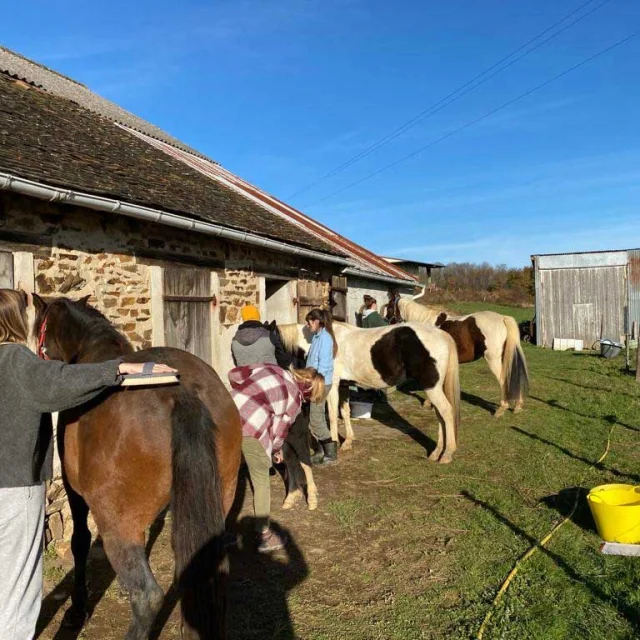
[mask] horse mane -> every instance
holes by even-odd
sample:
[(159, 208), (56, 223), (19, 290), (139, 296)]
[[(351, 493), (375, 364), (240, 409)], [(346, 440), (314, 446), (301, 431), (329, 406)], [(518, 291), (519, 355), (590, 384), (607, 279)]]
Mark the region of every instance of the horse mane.
[(57, 298), (49, 304), (49, 308), (60, 307), (80, 327), (78, 338), (83, 347), (83, 351), (98, 351), (102, 347), (109, 347), (111, 351), (115, 349), (119, 355), (129, 353), (133, 353), (134, 349), (128, 339), (114, 327), (110, 320), (95, 308), (87, 304), (81, 307), (68, 298)]
[(300, 350), (299, 339), (299, 324), (282, 324), (277, 326), (283, 346), (287, 352), (293, 355), (297, 355), (299, 348)]
[(398, 299), (398, 306), (401, 315), (404, 321), (408, 321), (421, 322), (431, 324), (435, 324), (438, 317), (443, 312), (448, 313), (443, 307), (430, 307), (405, 298)]

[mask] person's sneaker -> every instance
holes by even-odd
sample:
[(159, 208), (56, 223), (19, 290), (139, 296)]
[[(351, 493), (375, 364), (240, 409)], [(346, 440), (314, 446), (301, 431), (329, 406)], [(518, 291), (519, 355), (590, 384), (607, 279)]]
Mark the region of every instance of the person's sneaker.
[(269, 528), (268, 530), (264, 531), (259, 534), (259, 543), (257, 549), (258, 553), (268, 553), (280, 550), (284, 548), (286, 544), (286, 536), (280, 535)]

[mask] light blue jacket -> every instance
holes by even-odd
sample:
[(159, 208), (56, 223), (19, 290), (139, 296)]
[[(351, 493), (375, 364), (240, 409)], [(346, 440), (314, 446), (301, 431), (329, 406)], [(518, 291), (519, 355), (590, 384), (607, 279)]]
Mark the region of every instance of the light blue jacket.
[(326, 386), (331, 385), (333, 380), (334, 365), (333, 350), (334, 343), (330, 334), (323, 328), (318, 333), (313, 336), (311, 345), (306, 360), (306, 366), (311, 367), (315, 369), (324, 376)]

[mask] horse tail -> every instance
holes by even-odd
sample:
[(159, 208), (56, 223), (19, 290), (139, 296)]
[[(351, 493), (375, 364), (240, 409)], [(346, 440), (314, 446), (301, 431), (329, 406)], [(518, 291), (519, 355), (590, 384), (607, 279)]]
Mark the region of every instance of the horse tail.
[(515, 319), (510, 316), (503, 316), (503, 321), (507, 331), (507, 336), (503, 350), (502, 366), (503, 372), (506, 397), (511, 403), (519, 400), (528, 393), (528, 370), (524, 354), (521, 347), (519, 327)]
[(452, 337), (444, 332), (440, 332), (446, 337), (448, 344), (448, 362), (443, 385), (444, 393), (452, 408), (453, 413), (456, 444), (458, 441), (458, 432), (460, 420), (460, 394), (459, 371), (459, 362), (456, 344)]
[(226, 527), (216, 458), (215, 425), (208, 410), (196, 395), (181, 393), (172, 412), (172, 466), (173, 476), (171, 500), (173, 546), (176, 580), (180, 594), (184, 635), (188, 638), (225, 638), (226, 596), (224, 584), (227, 570), (223, 536)]

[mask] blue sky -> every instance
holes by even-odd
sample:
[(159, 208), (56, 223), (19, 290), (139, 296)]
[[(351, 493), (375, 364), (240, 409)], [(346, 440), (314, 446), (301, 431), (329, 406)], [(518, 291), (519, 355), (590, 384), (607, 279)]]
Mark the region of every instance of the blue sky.
[[(393, 3), (376, 0), (289, 0), (151, 1), (95, 3), (73, 0), (17, 2), (0, 28), (0, 43), (74, 78), (195, 147), (233, 171), (378, 253), (431, 261), (468, 261), (527, 265), (531, 253), (640, 247), (640, 36), (531, 95), (367, 181), (327, 198), (331, 194), (437, 139), (640, 29), (640, 4), (635, 0), (611, 0), (580, 22), (478, 88), (341, 173), (293, 198), (294, 193), (359, 153), (584, 3), (580, 0), (407, 0)], [(603, 0), (595, 0), (568, 21), (598, 6)]]

